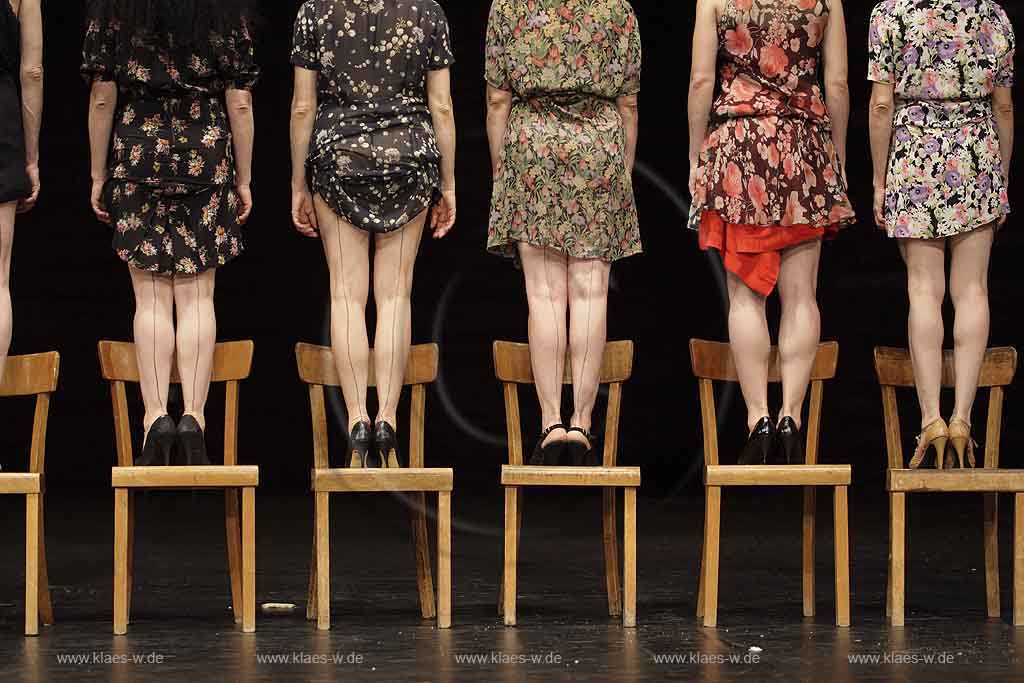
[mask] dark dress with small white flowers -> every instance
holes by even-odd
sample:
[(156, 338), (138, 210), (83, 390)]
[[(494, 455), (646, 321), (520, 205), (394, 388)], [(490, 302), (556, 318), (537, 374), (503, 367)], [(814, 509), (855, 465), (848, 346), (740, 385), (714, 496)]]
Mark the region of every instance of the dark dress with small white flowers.
[[(201, 41), (186, 60), (171, 48), (173, 37), (134, 36), (129, 42), (118, 39), (119, 24), (110, 18), (92, 17), (85, 38), (82, 72), (89, 81), (115, 81), (118, 86), (118, 101), (108, 179), (103, 198), (114, 228), (113, 247), (119, 258), (140, 270), (165, 274), (196, 274), (225, 264), (243, 252), (231, 133), (223, 97), (227, 89), (251, 89), (258, 76), (250, 34), (244, 22), (228, 35), (210, 34), (210, 41)], [(131, 45), (126, 55), (124, 45)]]
[(432, 205), (440, 194), (440, 155), (427, 102), (426, 81), (428, 71), (448, 68), (454, 63), (447, 20), (441, 7), (433, 0), (308, 0), (300, 9), (295, 26), (292, 64), (318, 72), (318, 114), (307, 163), (310, 190), (321, 197), (337, 214), (356, 227), (369, 232), (382, 233), (399, 229)]

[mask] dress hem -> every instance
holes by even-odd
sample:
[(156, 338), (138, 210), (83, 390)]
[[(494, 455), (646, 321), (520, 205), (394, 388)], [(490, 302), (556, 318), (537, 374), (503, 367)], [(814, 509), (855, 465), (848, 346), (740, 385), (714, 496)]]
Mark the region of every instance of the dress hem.
[(606, 254), (585, 253), (581, 254), (575, 253), (567, 249), (561, 244), (541, 239), (530, 240), (526, 239), (509, 239), (509, 240), (494, 244), (489, 244), (487, 250), (490, 254), (519, 262), (518, 244), (524, 244), (541, 248), (553, 249), (571, 258), (582, 260), (600, 260), (610, 264), (644, 253), (640, 248), (630, 251), (624, 251), (621, 255), (610, 256)]
[(928, 240), (951, 239), (983, 229), (991, 225), (997, 227), (999, 221), (1010, 216), (1013, 211), (1008, 211), (995, 217), (974, 223), (973, 226), (949, 235), (936, 235), (931, 237), (910, 235), (904, 236), (897, 236), (887, 229), (888, 237), (892, 239), (901, 240), (927, 241)]

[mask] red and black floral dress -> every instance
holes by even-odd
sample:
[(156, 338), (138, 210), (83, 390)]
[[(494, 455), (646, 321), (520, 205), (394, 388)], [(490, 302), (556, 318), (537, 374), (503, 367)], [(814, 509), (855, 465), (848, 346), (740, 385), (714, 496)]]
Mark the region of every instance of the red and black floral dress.
[(750, 288), (766, 296), (775, 289), (783, 249), (834, 234), (840, 227), (856, 219), (847, 195), (847, 187), (831, 136), (831, 126), (819, 81), (822, 42), (830, 17), (829, 0), (727, 0), (719, 21), (719, 75), (721, 92), (714, 105), (709, 133), (701, 154), (689, 226), (700, 232), (700, 248), (720, 250), (726, 269), (741, 278)]
[(119, 40), (117, 21), (93, 17), (86, 31), (82, 71), (88, 80), (117, 81), (118, 101), (108, 179), (104, 192), (105, 205), (111, 216), (114, 229), (113, 246), (120, 259), (141, 270), (166, 274), (195, 274), (226, 264), (243, 250), (231, 133), (223, 97), (227, 89), (251, 89), (258, 76), (251, 38), (244, 23), (228, 35), (211, 34), (209, 41), (200, 41), (186, 60), (168, 45), (174, 45), (174, 37), (135, 36), (129, 41)]

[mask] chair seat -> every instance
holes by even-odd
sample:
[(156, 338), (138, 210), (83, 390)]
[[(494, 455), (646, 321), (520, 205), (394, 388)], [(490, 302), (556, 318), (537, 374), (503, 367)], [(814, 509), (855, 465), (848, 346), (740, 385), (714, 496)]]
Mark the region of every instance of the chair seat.
[(1024, 492), (1024, 469), (1015, 469), (978, 468), (961, 470), (893, 469), (888, 471), (887, 489), (892, 492)]
[(28, 494), (41, 493), (43, 490), (43, 480), (42, 475), (35, 473), (0, 473), (0, 494)]
[(628, 488), (639, 487), (641, 483), (641, 471), (639, 467), (606, 467), (503, 465), (501, 471), (501, 484), (505, 486), (566, 486), (589, 487), (617, 487)]
[(332, 468), (330, 469), (314, 469), (312, 473), (312, 490), (316, 492), (451, 492), (453, 488), (454, 469), (448, 468)]
[(207, 466), (163, 466), (141, 467), (112, 467), (112, 488), (136, 488), (167, 489), (184, 488), (188, 489), (201, 488), (241, 488), (259, 486), (259, 466), (232, 466), (211, 465)]
[(705, 482), (707, 486), (837, 486), (850, 485), (852, 478), (851, 465), (710, 465), (706, 467)]

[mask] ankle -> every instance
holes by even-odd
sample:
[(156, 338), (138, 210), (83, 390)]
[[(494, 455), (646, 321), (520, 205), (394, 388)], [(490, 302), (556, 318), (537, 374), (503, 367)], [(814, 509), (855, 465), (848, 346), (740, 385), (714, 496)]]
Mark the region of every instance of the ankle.
[(191, 411), (185, 411), (182, 416), (190, 416), (194, 418), (201, 428), (205, 433), (206, 425), (205, 417), (203, 413), (198, 413)]
[(167, 415), (166, 409), (153, 413), (145, 413), (143, 421), (144, 431), (148, 433), (153, 424), (162, 417)]
[(778, 425), (786, 418), (790, 418), (795, 424), (798, 429), (802, 429), (802, 421), (798, 414), (795, 414), (791, 412), (784, 411), (780, 411), (777, 422)]
[(758, 411), (748, 413), (748, 418), (747, 423), (748, 429), (748, 433), (752, 433), (760, 422), (765, 419), (771, 419), (769, 412), (766, 410), (763, 412)]
[(389, 425), (395, 430), (397, 431), (398, 427), (397, 417), (391, 416), (378, 415), (374, 423), (376, 425), (383, 424), (385, 423)]

